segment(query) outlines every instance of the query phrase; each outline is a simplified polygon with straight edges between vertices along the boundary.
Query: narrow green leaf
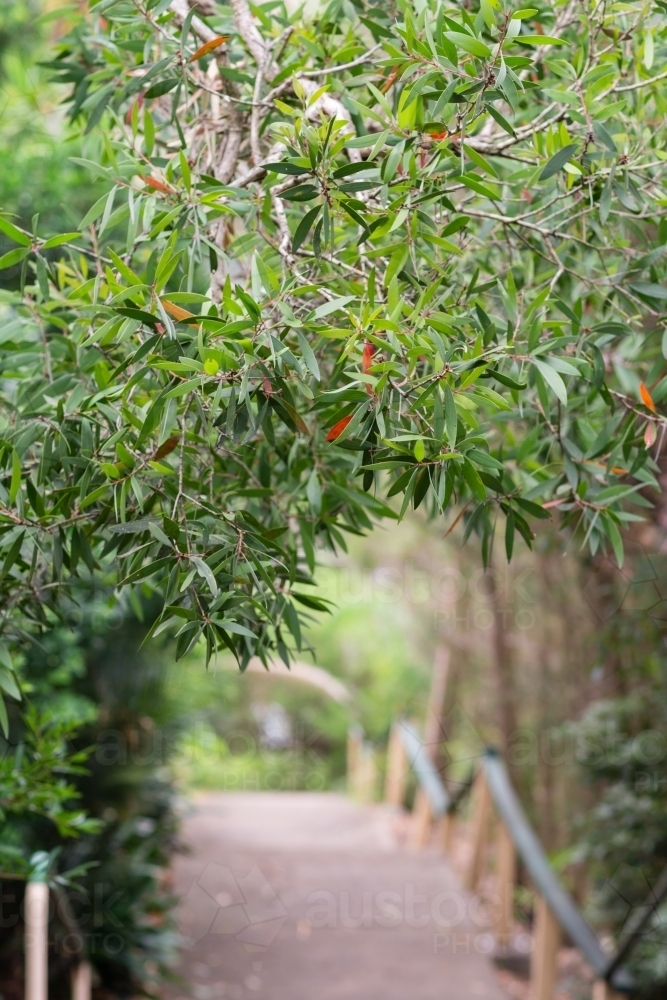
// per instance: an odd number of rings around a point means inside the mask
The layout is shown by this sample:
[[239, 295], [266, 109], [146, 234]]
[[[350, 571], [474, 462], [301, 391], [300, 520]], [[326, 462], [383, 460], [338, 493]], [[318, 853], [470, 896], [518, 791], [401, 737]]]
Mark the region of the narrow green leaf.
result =
[[301, 220], [295, 231], [292, 243], [292, 251], [296, 252], [305, 241], [312, 226], [316, 220], [321, 210], [322, 205], [318, 205], [309, 211]]
[[80, 238], [82, 234], [79, 232], [71, 232], [55, 236], [47, 240], [41, 245], [40, 250], [46, 250], [51, 249]]
[[24, 246], [30, 246], [31, 242], [31, 239], [29, 235], [23, 232], [6, 219], [0, 217], [0, 231], [4, 232], [9, 238]]
[[468, 459], [464, 459], [462, 470], [464, 478], [474, 498], [481, 502], [486, 499], [486, 489], [481, 479], [477, 470], [474, 466]]
[[299, 331], [297, 331], [297, 338], [299, 342], [303, 358], [309, 370], [318, 382], [321, 377], [318, 363], [315, 355], [305, 336]]
[[531, 358], [532, 362], [540, 373], [547, 384], [552, 390], [563, 406], [567, 406], [567, 391], [564, 381], [555, 369], [546, 363], [535, 358]]
[[30, 248], [19, 247], [3, 255], [0, 259], [0, 270], [8, 268], [18, 263], [27, 257], [30, 252]]
[[478, 39], [464, 32], [444, 31], [444, 36], [458, 48], [468, 53], [485, 59], [490, 58], [492, 53], [490, 48], [484, 43]]
[[514, 538], [514, 517], [511, 511], [507, 516], [505, 530], [505, 544], [507, 560], [510, 562], [513, 554]]
[[10, 499], [10, 503], [14, 504], [19, 491], [21, 483], [21, 464], [19, 456], [16, 450], [14, 448], [12, 455], [12, 472], [9, 495]]
[[445, 384], [444, 393], [445, 429], [448, 443], [451, 449], [454, 449], [456, 445], [458, 417], [454, 397], [449, 385]]
[[572, 157], [577, 147], [577, 143], [571, 143], [558, 150], [549, 160], [538, 177], [539, 181], [548, 179], [558, 173]]

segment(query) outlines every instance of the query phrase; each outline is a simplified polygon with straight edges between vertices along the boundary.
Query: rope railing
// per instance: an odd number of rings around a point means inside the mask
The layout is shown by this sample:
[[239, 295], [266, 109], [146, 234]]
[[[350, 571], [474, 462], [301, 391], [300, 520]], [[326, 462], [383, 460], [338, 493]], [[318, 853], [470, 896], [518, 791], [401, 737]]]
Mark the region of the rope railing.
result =
[[622, 933], [616, 953], [610, 956], [555, 872], [519, 801], [504, 763], [497, 751], [488, 748], [469, 780], [452, 796], [446, 787], [431, 755], [435, 748], [425, 746], [416, 728], [407, 720], [399, 720], [392, 728], [388, 750], [384, 801], [397, 806], [403, 806], [409, 769], [413, 772], [417, 785], [413, 814], [413, 847], [427, 844], [433, 823], [441, 826], [443, 847], [449, 850], [455, 816], [462, 799], [470, 792], [472, 796], [470, 840], [471, 852], [464, 878], [465, 888], [475, 891], [481, 877], [494, 809], [499, 821], [496, 846], [496, 873], [501, 892], [501, 909], [497, 937], [501, 945], [510, 941], [517, 859], [521, 860], [536, 890], [537, 898], [533, 955], [531, 963], [532, 1000], [553, 1000], [556, 987], [556, 964], [559, 947], [563, 934], [583, 956], [595, 975], [594, 1000], [619, 1000], [633, 990], [633, 979], [623, 965], [651, 916], [667, 892], [667, 870], [646, 904]]

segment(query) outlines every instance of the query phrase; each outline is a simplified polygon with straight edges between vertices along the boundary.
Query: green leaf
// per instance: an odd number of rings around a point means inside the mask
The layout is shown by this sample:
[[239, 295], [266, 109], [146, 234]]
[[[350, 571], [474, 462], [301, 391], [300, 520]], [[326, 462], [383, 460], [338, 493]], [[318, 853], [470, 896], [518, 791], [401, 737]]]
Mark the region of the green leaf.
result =
[[527, 35], [518, 35], [514, 40], [523, 44], [539, 46], [544, 45], [564, 45], [568, 44], [565, 40], [545, 35]]
[[178, 398], [189, 392], [201, 387], [202, 383], [202, 377], [200, 376], [188, 380], [178, 385], [167, 392], [164, 399]]
[[533, 516], [542, 519], [550, 519], [551, 515], [550, 512], [534, 502], [521, 497], [515, 497], [514, 500], [520, 507]]
[[603, 514], [603, 520], [607, 536], [610, 540], [619, 569], [623, 567], [624, 559], [624, 547], [622, 537], [615, 521], [610, 515]]
[[604, 145], [605, 145], [610, 152], [614, 154], [618, 154], [618, 150], [616, 144], [608, 131], [602, 123], [598, 121], [593, 121], [593, 129], [596, 139]]
[[13, 698], [19, 701], [21, 700], [21, 692], [14, 675], [6, 670], [0, 668], [0, 687]]
[[268, 171], [280, 174], [294, 175], [298, 175], [311, 172], [311, 167], [302, 166], [286, 161], [281, 161], [277, 162], [271, 162], [262, 164], [263, 168]]
[[515, 138], [516, 134], [512, 126], [502, 114], [489, 104], [486, 105], [486, 110], [502, 129]]
[[60, 246], [66, 243], [81, 238], [81, 232], [70, 232], [56, 236], [55, 236], [47, 240], [40, 246], [40, 250], [46, 250]]
[[321, 379], [319, 366], [317, 360], [313, 351], [305, 336], [299, 331], [297, 331], [297, 338], [299, 342], [303, 358], [309, 370], [318, 382]]
[[217, 597], [219, 593], [219, 588], [214, 575], [210, 568], [204, 560], [198, 557], [194, 557], [192, 560], [198, 572], [206, 582], [210, 590], [214, 597]]
[[481, 502], [486, 501], [486, 489], [481, 479], [477, 470], [474, 466], [468, 459], [464, 459], [462, 470], [464, 478], [474, 498]]
[[292, 245], [292, 251], [296, 252], [305, 241], [312, 226], [323, 208], [320, 204], [309, 211], [301, 220], [294, 234]]
[[655, 283], [632, 283], [629, 287], [634, 291], [643, 296], [660, 300], [667, 300], [667, 286], [660, 285]]
[[4, 232], [9, 238], [24, 246], [31, 246], [31, 237], [27, 234], [23, 232], [5, 218], [0, 217], [0, 231]]
[[163, 96], [173, 90], [179, 84], [179, 79], [174, 77], [161, 80], [152, 86], [146, 91], [145, 96], [146, 99], [152, 99]]
[[507, 560], [510, 562], [513, 554], [514, 538], [514, 517], [511, 511], [507, 514], [505, 530], [505, 544]]
[[30, 252], [28, 248], [19, 247], [3, 255], [0, 259], [0, 270], [8, 268], [18, 263], [27, 257]]
[[445, 427], [448, 444], [453, 450], [456, 446], [458, 417], [454, 397], [449, 385], [445, 384], [444, 393]]
[[492, 54], [491, 49], [484, 43], [478, 39], [464, 32], [446, 31], [442, 34], [458, 48], [470, 54], [486, 59], [490, 58]]
[[13, 504], [16, 500], [21, 484], [21, 463], [20, 458], [15, 448], [12, 453], [12, 471], [9, 495], [10, 503]]
[[541, 172], [539, 176], [538, 180], [546, 180], [558, 173], [572, 157], [577, 147], [577, 143], [571, 143], [558, 150], [549, 160]]
[[544, 380], [554, 393], [563, 406], [567, 406], [567, 392], [565, 384], [559, 374], [549, 364], [534, 358], [530, 358], [533, 364], [541, 374]]
[[107, 493], [110, 487], [110, 484], [105, 484], [96, 488], [83, 498], [79, 504], [79, 508], [80, 510], [84, 509], [92, 504]]
[[345, 308], [351, 302], [355, 300], [356, 295], [350, 295], [335, 298], [321, 305], [314, 310], [310, 318], [315, 319], [319, 319]]

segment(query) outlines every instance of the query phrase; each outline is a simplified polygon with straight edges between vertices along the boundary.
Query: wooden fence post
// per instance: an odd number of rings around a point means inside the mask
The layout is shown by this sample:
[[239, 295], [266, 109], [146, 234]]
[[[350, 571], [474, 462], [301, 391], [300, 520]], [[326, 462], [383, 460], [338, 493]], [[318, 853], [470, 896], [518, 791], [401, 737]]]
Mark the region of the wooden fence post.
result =
[[472, 815], [472, 829], [471, 833], [472, 851], [465, 879], [465, 888], [473, 892], [480, 878], [483, 861], [491, 812], [491, 799], [487, 781], [483, 770], [480, 770], [475, 779], [473, 790]]
[[386, 803], [397, 807], [402, 807], [404, 798], [408, 767], [407, 755], [396, 726], [391, 731], [388, 749], [384, 797]]
[[444, 852], [448, 854], [451, 850], [453, 840], [455, 819], [454, 811], [450, 810], [442, 817], [441, 822], [440, 833], [441, 845]]
[[348, 794], [355, 795], [358, 783], [359, 769], [363, 740], [363, 731], [360, 726], [356, 726], [349, 727], [347, 741], [347, 786]]
[[84, 960], [77, 963], [72, 969], [71, 982], [71, 1000], [90, 1000], [92, 987], [92, 971], [90, 963]]
[[626, 997], [615, 990], [604, 980], [598, 980], [594, 983], [593, 990], [593, 1000], [626, 1000]]
[[531, 994], [532, 1000], [553, 1000], [556, 981], [556, 963], [561, 934], [560, 927], [544, 898], [539, 896], [536, 903], [536, 912], [535, 927], [531, 965]]
[[25, 1000], [48, 1000], [48, 926], [49, 904], [49, 887], [47, 881], [31, 880], [26, 883], [25, 903]]
[[496, 845], [496, 870], [499, 896], [500, 900], [500, 913], [497, 929], [497, 940], [500, 947], [505, 948], [509, 945], [513, 923], [513, 914], [514, 892], [516, 877], [516, 850], [503, 822], [499, 820], [498, 825]]
[[412, 848], [418, 850], [422, 849], [427, 846], [431, 829], [432, 809], [430, 801], [426, 793], [422, 788], [418, 788], [416, 793], [411, 823], [412, 828], [411, 831], [410, 843]]

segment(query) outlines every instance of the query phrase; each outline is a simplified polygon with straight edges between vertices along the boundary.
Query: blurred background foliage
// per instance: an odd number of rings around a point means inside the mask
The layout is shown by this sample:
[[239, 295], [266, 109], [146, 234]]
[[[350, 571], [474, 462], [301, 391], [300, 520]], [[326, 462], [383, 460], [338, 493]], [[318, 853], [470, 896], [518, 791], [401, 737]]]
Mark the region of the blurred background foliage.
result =
[[[68, 136], [64, 127], [65, 114], [61, 106], [62, 90], [51, 83], [49, 70], [38, 65], [49, 57], [51, 44], [68, 30], [76, 18], [78, 4], [69, 4], [55, 0], [4, 0], [0, 7], [0, 155], [2, 159], [2, 175], [0, 179], [0, 208], [15, 215], [21, 224], [28, 224], [38, 214], [44, 227], [75, 227], [95, 196], [95, 182], [69, 158], [79, 155], [79, 140]], [[0, 234], [0, 253], [4, 253], [11, 247], [4, 234]], [[4, 283], [15, 279], [4, 275]]]
[[[493, 579], [482, 572], [476, 551], [461, 548], [457, 530], [448, 537], [418, 516], [350, 544], [349, 554], [322, 567], [315, 594], [335, 602], [331, 616], [314, 614], [307, 636], [318, 664], [343, 681], [351, 695], [345, 706], [300, 682], [254, 672], [242, 676], [223, 658], [206, 673], [198, 651], [177, 665], [157, 641], [140, 646], [154, 614], [151, 605], [119, 606], [105, 592], [79, 594], [72, 606], [72, 628], [48, 633], [20, 667], [34, 730], [15, 712], [0, 768], [2, 893], [12, 900], [17, 920], [0, 927], [0, 990], [5, 1000], [22, 997], [22, 878], [34, 850], [53, 851], [52, 871], [72, 878], [89, 907], [84, 934], [95, 966], [100, 997], [155, 991], [177, 945], [167, 869], [186, 795], [201, 789], [343, 789], [346, 734], [350, 723], [360, 723], [376, 749], [379, 791], [386, 739], [392, 719], [403, 713], [423, 721], [435, 647], [445, 642], [452, 654], [443, 729], [449, 739], [442, 769], [452, 784], [464, 779], [476, 754], [489, 742], [505, 747], [518, 788], [542, 839], [597, 928], [616, 935], [635, 906], [642, 902], [667, 862], [667, 570], [664, 553], [666, 514], [659, 501], [650, 522], [628, 533], [628, 560], [622, 573], [605, 557], [584, 557], [556, 530], [542, 529], [533, 553], [524, 552], [509, 568], [498, 559]], [[77, 5], [47, 0], [3, 0], [0, 10], [0, 208], [27, 223], [37, 212], [53, 232], [72, 228], [96, 196], [71, 160], [78, 143], [67, 136], [58, 91], [39, 64], [50, 46], [77, 18]], [[632, 963], [647, 996], [663, 996], [667, 981], [666, 908], [661, 908]], [[41, 761], [61, 761], [38, 802], [20, 798], [21, 774]], [[68, 995], [68, 957], [55, 948], [51, 960], [53, 998]]]

